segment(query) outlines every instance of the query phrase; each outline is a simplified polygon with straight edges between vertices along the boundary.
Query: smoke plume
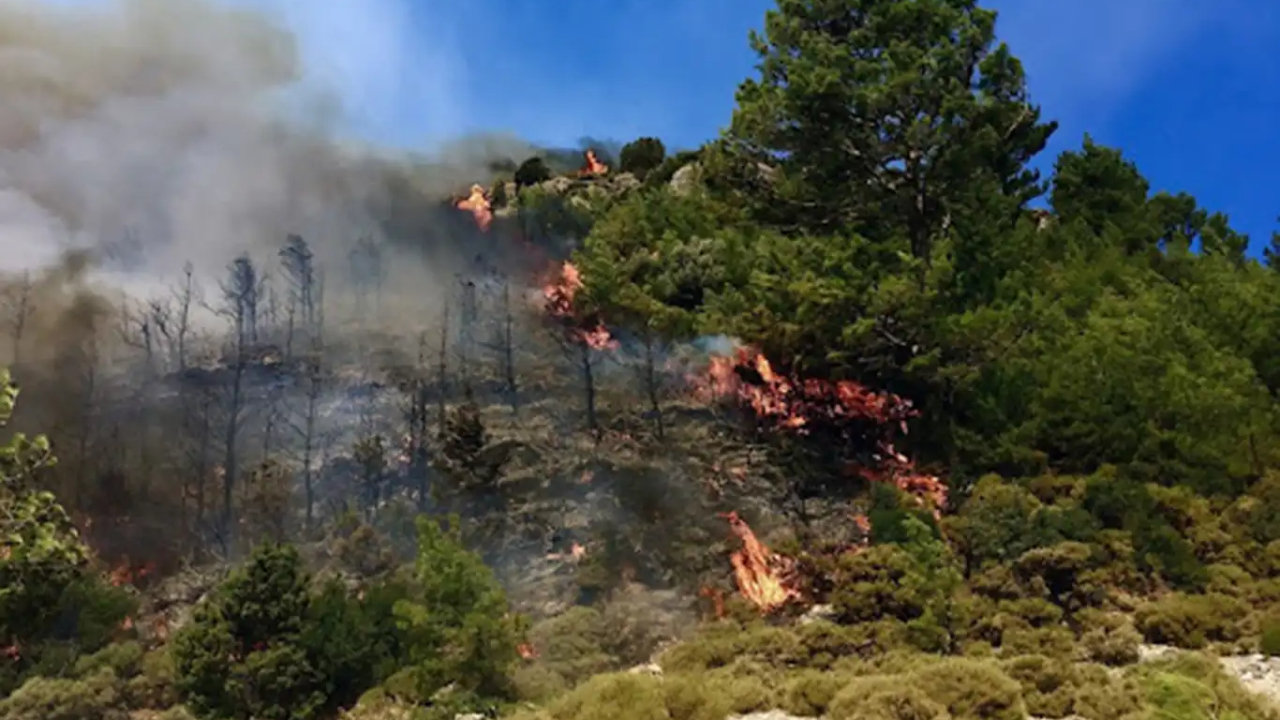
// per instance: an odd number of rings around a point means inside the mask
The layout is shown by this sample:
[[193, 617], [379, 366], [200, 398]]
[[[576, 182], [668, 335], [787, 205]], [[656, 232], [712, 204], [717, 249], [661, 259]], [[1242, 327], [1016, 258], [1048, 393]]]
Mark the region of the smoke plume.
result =
[[[333, 98], [317, 97], [314, 83], [306, 84], [294, 36], [264, 13], [202, 0], [122, 0], [70, 7], [31, 0], [0, 0], [0, 185], [0, 270], [49, 266], [72, 247], [89, 251], [98, 266], [135, 279], [173, 274], [188, 260], [201, 272], [219, 272], [233, 255], [282, 241], [288, 232], [304, 234], [321, 254], [360, 235], [376, 234], [374, 210], [387, 204], [389, 176], [400, 172], [424, 195], [473, 179], [488, 146], [469, 153], [454, 148], [448, 164], [414, 176], [406, 163], [333, 138], [325, 129], [331, 126]], [[504, 150], [514, 149], [516, 142], [501, 142]]]

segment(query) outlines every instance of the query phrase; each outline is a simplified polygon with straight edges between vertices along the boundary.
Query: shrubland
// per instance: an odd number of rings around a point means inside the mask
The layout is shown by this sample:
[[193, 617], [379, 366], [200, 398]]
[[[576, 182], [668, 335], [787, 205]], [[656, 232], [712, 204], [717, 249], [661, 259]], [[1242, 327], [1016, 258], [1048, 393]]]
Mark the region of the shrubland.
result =
[[[0, 397], [0, 419], [16, 421], [0, 460], [0, 718], [451, 718], [466, 712], [547, 720], [714, 720], [767, 709], [835, 720], [1063, 718], [1275, 718], [1278, 709], [1223, 668], [1221, 656], [1280, 654], [1279, 240], [1255, 260], [1252, 242], [1188, 194], [1156, 193], [1122, 152], [1085, 139], [1043, 178], [1030, 164], [1057, 129], [1031, 101], [1020, 63], [994, 36], [995, 14], [968, 2], [780, 1], [752, 40], [761, 74], [741, 84], [728, 130], [702, 148], [670, 154], [655, 137], [624, 145], [607, 174], [566, 173], [564, 157], [530, 157], [498, 179], [485, 248], [510, 248], [438, 297], [397, 291], [391, 249], [370, 239], [353, 242], [346, 275], [325, 276], [306, 240], [295, 235], [270, 248], [278, 266], [271, 295], [261, 259], [234, 258], [215, 305], [231, 329], [193, 330], [191, 276], [166, 305], [79, 304], [73, 342], [19, 351], [40, 283], [13, 283], [9, 345], [28, 411], [13, 414], [16, 387]], [[117, 321], [127, 342], [107, 344], [107, 320]]]

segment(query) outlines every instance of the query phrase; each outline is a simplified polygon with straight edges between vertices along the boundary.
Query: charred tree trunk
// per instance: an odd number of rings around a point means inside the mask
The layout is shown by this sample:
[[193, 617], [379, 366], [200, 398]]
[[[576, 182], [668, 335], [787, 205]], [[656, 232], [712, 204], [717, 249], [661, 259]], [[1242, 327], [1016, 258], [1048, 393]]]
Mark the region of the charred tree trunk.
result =
[[665, 432], [665, 423], [659, 396], [659, 377], [657, 372], [654, 346], [655, 340], [651, 332], [646, 332], [644, 338], [645, 360], [645, 384], [647, 394], [654, 420], [656, 436], [660, 440], [664, 438]]
[[509, 282], [504, 282], [503, 291], [503, 311], [504, 315], [502, 345], [504, 383], [506, 393], [513, 415], [518, 414], [519, 410], [519, 396], [515, 370], [514, 345], [514, 318], [511, 307]]
[[587, 428], [598, 441], [602, 437], [598, 421], [596, 403], [596, 390], [594, 380], [593, 360], [590, 345], [584, 341], [578, 344], [580, 355], [580, 365], [582, 373], [585, 411], [587, 423]]

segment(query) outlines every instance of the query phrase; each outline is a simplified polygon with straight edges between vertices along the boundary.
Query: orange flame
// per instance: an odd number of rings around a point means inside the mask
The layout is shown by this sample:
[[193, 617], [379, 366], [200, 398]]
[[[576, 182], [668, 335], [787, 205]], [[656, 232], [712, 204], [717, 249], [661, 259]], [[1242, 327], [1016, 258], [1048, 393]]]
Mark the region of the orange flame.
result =
[[699, 589], [699, 596], [711, 601], [714, 618], [721, 619], [727, 615], [726, 610], [724, 594], [720, 589], [708, 586], [704, 586]]
[[455, 203], [456, 208], [471, 212], [479, 229], [483, 232], [488, 230], [492, 222], [493, 217], [491, 205], [486, 195], [485, 189], [479, 184], [472, 184], [469, 197]]
[[609, 167], [599, 160], [594, 150], [588, 148], [584, 153], [584, 164], [578, 174], [585, 177], [596, 176], [601, 176], [609, 173]]
[[529, 660], [535, 659], [539, 655], [536, 649], [532, 644], [525, 642], [527, 643], [522, 643], [517, 646], [517, 652], [522, 659]]
[[136, 584], [154, 571], [155, 564], [150, 562], [140, 566], [131, 565], [126, 558], [121, 564], [111, 569], [108, 574], [108, 580], [110, 584], [116, 587]]
[[[854, 381], [828, 381], [816, 379], [793, 379], [778, 373], [766, 357], [751, 348], [740, 348], [733, 357], [713, 356], [705, 377], [693, 378], [696, 395], [709, 402], [730, 399], [750, 408], [755, 416], [804, 435], [818, 422], [837, 423], [865, 421], [907, 432], [907, 420], [917, 415], [910, 401], [890, 393], [878, 393]], [[875, 438], [877, 469], [854, 468], [856, 473], [872, 481], [891, 482], [938, 515], [947, 502], [947, 487], [938, 477], [918, 472], [910, 460], [895, 450], [890, 439]]]
[[546, 312], [563, 323], [570, 338], [592, 349], [601, 350], [615, 349], [619, 345], [611, 336], [608, 330], [594, 313], [583, 315], [579, 313], [574, 303], [575, 297], [583, 285], [579, 270], [571, 263], [565, 262], [561, 268], [559, 275], [554, 281], [546, 284], [543, 290]]
[[724, 515], [734, 533], [743, 542], [743, 548], [731, 554], [731, 562], [734, 568], [735, 579], [741, 593], [763, 612], [771, 612], [800, 597], [799, 591], [787, 581], [794, 570], [794, 561], [773, 552], [757, 538], [747, 523], [739, 517], [735, 510]]

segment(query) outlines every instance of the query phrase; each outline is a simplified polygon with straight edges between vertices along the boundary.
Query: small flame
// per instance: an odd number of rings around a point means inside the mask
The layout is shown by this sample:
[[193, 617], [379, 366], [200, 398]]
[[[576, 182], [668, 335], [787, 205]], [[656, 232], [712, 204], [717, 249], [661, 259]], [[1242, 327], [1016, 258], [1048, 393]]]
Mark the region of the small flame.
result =
[[699, 596], [711, 600], [714, 617], [718, 619], [722, 619], [727, 615], [726, 610], [724, 592], [720, 589], [708, 586], [703, 586], [699, 591]]
[[121, 587], [127, 585], [135, 585], [153, 572], [155, 568], [154, 563], [149, 563], [139, 566], [131, 565], [126, 558], [121, 564], [111, 569], [107, 576], [110, 584], [116, 587]]
[[485, 189], [480, 184], [473, 184], [468, 197], [455, 203], [456, 208], [471, 212], [479, 229], [484, 233], [488, 230], [492, 222], [493, 216], [490, 202], [487, 197]]
[[11, 661], [16, 662], [22, 658], [21, 647], [18, 643], [13, 643], [0, 648], [0, 653]]
[[517, 652], [522, 659], [531, 660], [538, 657], [538, 652], [532, 644], [526, 642], [524, 643], [520, 643], [517, 647]]
[[599, 160], [594, 150], [588, 148], [584, 153], [584, 164], [578, 174], [585, 177], [602, 176], [609, 172], [609, 167]]
[[736, 582], [741, 593], [764, 613], [771, 612], [800, 597], [799, 591], [789, 583], [789, 577], [794, 571], [794, 562], [790, 559], [774, 553], [758, 539], [747, 523], [739, 517], [735, 510], [724, 515], [734, 533], [743, 542], [743, 548], [731, 555]]

